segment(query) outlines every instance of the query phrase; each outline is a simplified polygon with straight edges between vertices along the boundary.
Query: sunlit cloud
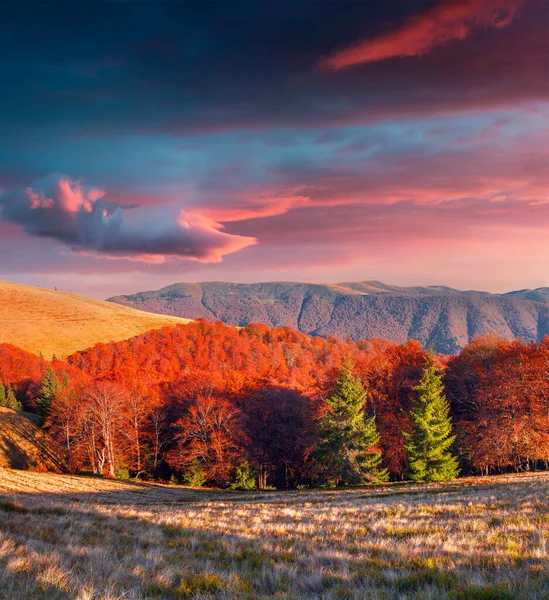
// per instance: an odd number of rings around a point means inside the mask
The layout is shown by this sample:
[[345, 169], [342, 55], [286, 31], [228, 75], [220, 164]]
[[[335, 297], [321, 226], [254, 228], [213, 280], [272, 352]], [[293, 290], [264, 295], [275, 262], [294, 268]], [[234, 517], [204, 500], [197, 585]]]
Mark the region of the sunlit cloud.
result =
[[26, 232], [34, 236], [51, 238], [64, 243], [76, 252], [92, 254], [109, 258], [121, 258], [147, 262], [160, 263], [171, 257], [209, 262], [219, 262], [225, 254], [235, 252], [256, 243], [255, 238], [232, 235], [224, 232], [221, 224], [208, 217], [195, 212], [186, 211], [174, 204], [125, 209], [115, 203], [104, 200], [105, 192], [94, 188], [87, 188], [66, 176], [54, 174], [29, 186], [0, 195], [0, 203], [3, 207], [2, 219], [22, 226]]
[[336, 70], [366, 63], [376, 62], [396, 57], [417, 56], [427, 53], [436, 47], [455, 40], [463, 40], [477, 27], [503, 28], [510, 24], [519, 8], [524, 4], [525, 0], [441, 0], [438, 4], [421, 14], [410, 19], [394, 31], [343, 48], [320, 62], [323, 68]]

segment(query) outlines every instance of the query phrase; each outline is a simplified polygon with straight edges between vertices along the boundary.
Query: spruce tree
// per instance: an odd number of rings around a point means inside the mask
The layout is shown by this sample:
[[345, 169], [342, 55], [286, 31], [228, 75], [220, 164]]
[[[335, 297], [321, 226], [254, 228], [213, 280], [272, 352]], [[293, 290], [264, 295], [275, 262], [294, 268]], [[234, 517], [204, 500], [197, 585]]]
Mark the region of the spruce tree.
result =
[[379, 441], [379, 435], [375, 423], [375, 416], [365, 417], [364, 406], [367, 394], [359, 377], [354, 376], [352, 363], [345, 361], [334, 391], [327, 401], [327, 410], [321, 421], [319, 429], [319, 442], [314, 454], [321, 477], [325, 482], [336, 485], [347, 484], [360, 484], [370, 481], [386, 481], [388, 477], [387, 470], [380, 468], [381, 454], [376, 448]]
[[434, 363], [432, 354], [426, 362], [419, 385], [414, 388], [419, 394], [412, 407], [410, 414], [412, 428], [410, 433], [405, 434], [405, 445], [408, 461], [406, 476], [417, 482], [431, 482], [453, 480], [459, 473], [458, 459], [449, 451], [456, 437], [451, 435], [452, 429], [452, 424], [449, 412], [449, 405], [444, 394], [441, 371]]
[[60, 385], [59, 380], [51, 366], [47, 368], [47, 369], [42, 380], [37, 402], [37, 410], [43, 421], [45, 421], [49, 413], [50, 407], [52, 402], [55, 398], [59, 391]]
[[22, 405], [16, 397], [15, 392], [11, 385], [8, 385], [6, 389], [6, 401], [5, 406], [10, 409], [20, 411], [18, 410], [22, 410]]

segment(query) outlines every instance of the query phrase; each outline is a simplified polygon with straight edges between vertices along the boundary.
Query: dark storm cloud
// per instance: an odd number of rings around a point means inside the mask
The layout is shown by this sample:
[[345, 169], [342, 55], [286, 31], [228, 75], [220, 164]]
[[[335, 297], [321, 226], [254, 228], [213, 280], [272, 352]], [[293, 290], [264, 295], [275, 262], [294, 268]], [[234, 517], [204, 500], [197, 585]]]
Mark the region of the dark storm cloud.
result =
[[394, 117], [458, 111], [546, 98], [549, 91], [547, 72], [549, 50], [546, 33], [547, 2], [531, 0], [507, 27], [472, 32], [465, 45], [458, 40], [422, 57], [398, 58], [335, 73], [318, 71], [318, 60], [359, 39], [375, 38], [390, 28], [403, 27], [411, 19], [437, 6], [436, 2], [410, 0], [406, 3], [325, 1], [300, 2], [56, 2], [18, 3], [3, 7], [0, 29], [0, 50], [6, 59], [0, 68], [0, 105], [3, 115], [0, 132], [17, 136], [39, 130], [60, 134], [109, 135], [118, 132], [164, 132], [175, 135], [231, 129], [335, 125], [377, 121]]

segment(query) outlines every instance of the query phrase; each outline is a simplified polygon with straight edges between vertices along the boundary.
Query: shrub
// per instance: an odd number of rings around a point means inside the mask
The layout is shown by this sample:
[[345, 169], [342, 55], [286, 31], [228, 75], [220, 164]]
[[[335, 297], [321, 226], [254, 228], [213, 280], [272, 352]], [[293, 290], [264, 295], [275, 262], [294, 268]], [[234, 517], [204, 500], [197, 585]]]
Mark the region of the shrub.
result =
[[206, 481], [203, 469], [199, 461], [195, 460], [189, 467], [183, 476], [183, 483], [188, 486], [195, 487], [199, 487], [203, 486]]
[[129, 471], [127, 467], [120, 467], [116, 469], [115, 475], [117, 479], [127, 480], [131, 479], [131, 476]]
[[249, 465], [248, 461], [243, 461], [241, 465], [236, 468], [235, 473], [234, 482], [229, 485], [230, 489], [237, 490], [242, 490], [247, 491], [255, 489], [256, 485], [256, 479], [255, 474]]

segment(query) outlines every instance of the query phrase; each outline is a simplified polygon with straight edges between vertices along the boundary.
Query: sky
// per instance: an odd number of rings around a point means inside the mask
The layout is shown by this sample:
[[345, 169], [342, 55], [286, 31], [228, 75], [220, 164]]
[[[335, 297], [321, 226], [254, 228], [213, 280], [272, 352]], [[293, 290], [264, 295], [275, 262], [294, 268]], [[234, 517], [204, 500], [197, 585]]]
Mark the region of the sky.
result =
[[397, 285], [440, 285], [497, 292], [549, 286], [549, 0], [294, 0], [157, 2], [117, 0], [0, 2], [0, 279], [65, 290], [101, 298], [161, 287], [178, 281], [291, 281], [324, 282], [378, 280]]

